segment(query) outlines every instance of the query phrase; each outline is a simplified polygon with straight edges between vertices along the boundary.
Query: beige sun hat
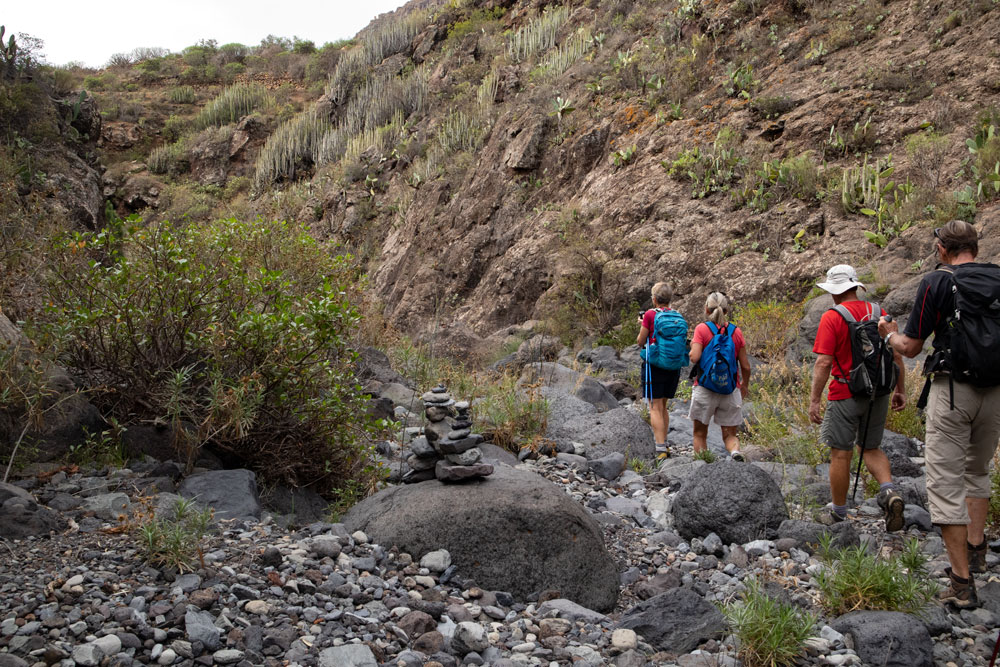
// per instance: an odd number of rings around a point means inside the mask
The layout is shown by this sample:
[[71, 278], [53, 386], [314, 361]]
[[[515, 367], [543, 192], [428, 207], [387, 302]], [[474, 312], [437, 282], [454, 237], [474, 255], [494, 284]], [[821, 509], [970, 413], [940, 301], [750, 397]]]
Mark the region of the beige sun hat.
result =
[[859, 281], [856, 270], [851, 265], [836, 265], [828, 270], [825, 282], [817, 283], [817, 286], [830, 293], [836, 295], [841, 294], [853, 288], [859, 287], [866, 290], [865, 285]]

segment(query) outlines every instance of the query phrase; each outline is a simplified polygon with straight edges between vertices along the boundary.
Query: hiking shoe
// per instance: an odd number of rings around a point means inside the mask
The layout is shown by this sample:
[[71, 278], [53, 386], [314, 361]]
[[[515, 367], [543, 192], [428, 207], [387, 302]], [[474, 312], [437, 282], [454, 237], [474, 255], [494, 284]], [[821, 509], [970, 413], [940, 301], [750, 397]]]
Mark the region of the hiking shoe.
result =
[[986, 573], [986, 560], [987, 544], [985, 540], [977, 546], [967, 543], [967, 547], [969, 570], [971, 574]]
[[732, 460], [736, 462], [745, 462], [746, 460], [744, 455], [738, 450], [731, 454]]
[[938, 595], [938, 600], [943, 603], [949, 604], [960, 609], [977, 607], [979, 603], [974, 580], [971, 576], [967, 579], [963, 579], [954, 574], [949, 566], [945, 571], [949, 579], [949, 586]]
[[657, 460], [664, 460], [670, 457], [670, 452], [668, 447], [664, 445], [657, 445], [655, 451], [655, 456]]
[[815, 519], [819, 524], [829, 526], [846, 521], [846, 516], [841, 516], [833, 509], [832, 504], [827, 504]]
[[885, 528], [887, 532], [895, 532], [903, 529], [904, 525], [904, 515], [905, 503], [895, 488], [891, 487], [878, 492], [877, 500], [878, 504], [883, 510], [885, 514]]

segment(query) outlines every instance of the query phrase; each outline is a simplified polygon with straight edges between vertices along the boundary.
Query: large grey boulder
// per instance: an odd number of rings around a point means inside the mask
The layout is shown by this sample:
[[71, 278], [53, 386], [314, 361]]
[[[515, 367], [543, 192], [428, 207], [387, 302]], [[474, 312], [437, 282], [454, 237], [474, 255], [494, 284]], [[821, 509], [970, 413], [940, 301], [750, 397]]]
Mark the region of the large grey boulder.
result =
[[830, 626], [839, 632], [852, 637], [855, 650], [865, 664], [889, 667], [930, 667], [934, 665], [933, 644], [925, 623], [916, 617], [899, 612], [881, 611], [857, 611], [837, 618]]
[[632, 366], [629, 362], [620, 359], [617, 351], [612, 346], [604, 345], [589, 349], [585, 349], [578, 352], [576, 358], [577, 362], [589, 365], [589, 371], [596, 374], [601, 373], [609, 375], [625, 375]]
[[261, 514], [261, 506], [255, 474], [251, 471], [243, 469], [210, 471], [192, 475], [185, 479], [178, 488], [178, 495], [193, 499], [200, 505], [214, 508], [216, 519], [245, 518], [259, 518]]
[[559, 389], [591, 404], [600, 411], [610, 410], [618, 407], [618, 402], [610, 392], [596, 379], [557, 363], [545, 362], [530, 364], [524, 367], [520, 380], [522, 384], [531, 384], [539, 382], [547, 386]]
[[46, 536], [53, 532], [60, 532], [67, 527], [66, 521], [57, 513], [37, 503], [33, 497], [26, 491], [10, 484], [0, 483], [0, 535], [9, 539], [23, 539], [30, 536]]
[[910, 459], [919, 455], [918, 445], [913, 439], [901, 434], [886, 430], [883, 435], [881, 448], [889, 460], [893, 479], [897, 479], [901, 477], [918, 477], [924, 474], [923, 467]]
[[522, 599], [543, 590], [558, 590], [562, 596], [591, 609], [606, 611], [612, 609], [618, 597], [618, 572], [614, 561], [605, 548], [599, 524], [577, 503], [548, 481], [530, 472], [499, 465], [491, 477], [453, 486], [433, 481], [387, 488], [354, 506], [343, 519], [348, 531], [362, 530], [373, 541], [388, 548], [394, 545], [416, 557], [437, 549], [447, 549], [462, 576], [471, 577], [481, 587], [509, 592]]
[[757, 539], [774, 539], [782, 522], [790, 517], [778, 486], [768, 473], [753, 465], [726, 461], [707, 465], [695, 471], [685, 480], [672, 505], [675, 530], [685, 538], [703, 537], [714, 531], [725, 543], [741, 544]]
[[688, 653], [704, 642], [721, 636], [726, 627], [726, 622], [719, 609], [689, 588], [675, 588], [645, 601], [625, 612], [618, 627], [632, 629], [657, 649], [677, 654]]
[[559, 443], [568, 441], [581, 443], [587, 447], [586, 454], [588, 458], [599, 458], [616, 453], [629, 457], [652, 458], [654, 454], [654, 443], [651, 427], [632, 409], [620, 407], [605, 412], [582, 415], [559, 426], [550, 423], [546, 436]]

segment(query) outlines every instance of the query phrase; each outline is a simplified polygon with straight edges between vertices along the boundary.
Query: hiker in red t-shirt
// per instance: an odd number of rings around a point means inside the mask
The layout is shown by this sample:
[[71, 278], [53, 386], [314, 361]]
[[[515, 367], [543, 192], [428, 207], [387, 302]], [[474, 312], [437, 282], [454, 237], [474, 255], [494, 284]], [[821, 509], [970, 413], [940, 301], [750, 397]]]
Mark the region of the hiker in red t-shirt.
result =
[[[832, 449], [829, 473], [832, 499], [830, 511], [819, 518], [824, 523], [839, 522], [846, 518], [848, 489], [850, 482], [850, 464], [855, 444], [862, 448], [864, 464], [880, 485], [878, 500], [886, 515], [886, 529], [894, 532], [903, 528], [903, 510], [905, 505], [892, 482], [889, 460], [880, 449], [885, 422], [890, 405], [894, 411], [902, 410], [905, 404], [904, 373], [900, 354], [894, 352], [894, 360], [899, 371], [895, 391], [890, 395], [867, 398], [853, 396], [846, 382], [853, 364], [849, 327], [844, 317], [833, 308], [825, 312], [820, 321], [813, 350], [817, 355], [812, 379], [809, 415], [812, 422], [821, 424], [821, 440]], [[852, 266], [838, 265], [827, 271], [827, 280], [817, 285], [832, 295], [835, 304], [844, 306], [856, 321], [877, 320], [885, 312], [876, 305], [858, 298], [857, 288], [865, 289]], [[823, 415], [822, 394], [831, 375], [826, 411]]]

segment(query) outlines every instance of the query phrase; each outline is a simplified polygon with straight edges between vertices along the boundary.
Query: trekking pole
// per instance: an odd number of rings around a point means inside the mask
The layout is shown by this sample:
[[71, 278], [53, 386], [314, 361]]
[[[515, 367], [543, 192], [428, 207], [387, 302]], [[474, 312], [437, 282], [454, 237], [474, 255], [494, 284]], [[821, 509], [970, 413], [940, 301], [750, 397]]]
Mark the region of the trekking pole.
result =
[[[856, 504], [856, 494], [863, 461], [865, 442], [867, 438], [871, 415], [875, 398], [873, 388], [873, 394], [869, 402], [864, 428], [861, 435], [861, 441], [859, 447], [859, 458], [851, 500], [852, 504]], [[884, 342], [880, 342], [877, 352], [877, 358], [881, 358], [884, 346]], [[884, 317], [888, 323], [892, 321], [892, 316], [888, 314]]]
[[991, 659], [988, 667], [994, 667], [998, 654], [998, 650], [1000, 650], [1000, 632], [998, 632], [998, 636], [994, 646]]

